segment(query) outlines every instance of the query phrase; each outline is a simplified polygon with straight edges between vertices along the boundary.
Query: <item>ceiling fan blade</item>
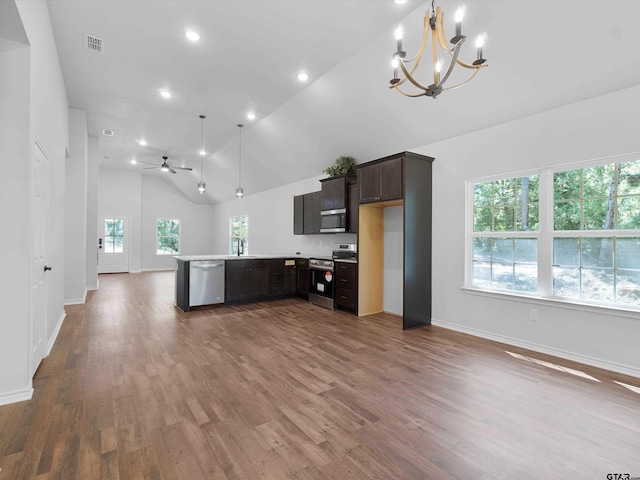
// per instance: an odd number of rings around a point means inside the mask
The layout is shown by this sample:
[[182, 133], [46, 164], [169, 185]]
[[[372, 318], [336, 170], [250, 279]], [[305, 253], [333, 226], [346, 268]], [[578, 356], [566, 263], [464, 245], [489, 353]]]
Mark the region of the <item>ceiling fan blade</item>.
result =
[[156, 166], [152, 167], [145, 167], [142, 169], [153, 169], [160, 168], [159, 166]]
[[191, 171], [194, 169], [187, 167], [173, 167], [171, 168], [183, 170]]
[[136, 161], [136, 163], [138, 163], [150, 165], [155, 166], [153, 167], [158, 167], [157, 164], [152, 163], [143, 161]]
[[171, 174], [175, 174], [177, 173], [173, 168], [169, 167], [169, 172], [173, 173]]

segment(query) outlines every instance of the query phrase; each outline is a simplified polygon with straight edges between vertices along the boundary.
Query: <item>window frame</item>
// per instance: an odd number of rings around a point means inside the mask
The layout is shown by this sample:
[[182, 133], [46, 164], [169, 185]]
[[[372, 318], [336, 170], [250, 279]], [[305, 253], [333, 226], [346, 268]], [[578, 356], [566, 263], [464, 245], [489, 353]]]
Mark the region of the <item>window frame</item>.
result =
[[[245, 214], [240, 215], [233, 215], [229, 217], [229, 255], [238, 255], [233, 253], [234, 241], [239, 239], [244, 241], [244, 247], [243, 252], [241, 256], [247, 256], [249, 253], [249, 215]], [[246, 223], [247, 231], [246, 235], [234, 236], [233, 233], [233, 225], [234, 219], [238, 218], [246, 218]]]
[[[182, 228], [181, 227], [181, 219], [161, 217], [156, 219], [156, 223], [155, 250], [155, 256], [169, 256], [180, 255], [181, 251], [182, 242], [181, 241]], [[173, 238], [177, 237], [178, 244], [178, 248], [176, 252], [160, 253], [158, 251], [158, 241], [160, 237], [159, 232], [158, 223], [162, 220], [167, 220], [176, 222], [178, 226], [178, 234], [176, 237], [175, 235], [163, 236], [161, 237], [169, 238]]]
[[[610, 303], [580, 298], [553, 295], [553, 242], [555, 238], [565, 238], [640, 237], [640, 229], [582, 230], [554, 230], [554, 202], [553, 179], [555, 173], [570, 170], [580, 169], [603, 165], [640, 161], [640, 152], [622, 155], [600, 158], [502, 174], [469, 179], [465, 181], [465, 258], [464, 291], [483, 295], [503, 297], [518, 297], [535, 301], [559, 303], [581, 309], [585, 308], [600, 311], [604, 309], [627, 316], [626, 312], [640, 312], [640, 305], [636, 306], [622, 303]], [[531, 175], [539, 175], [539, 230], [533, 231], [474, 232], [474, 184], [522, 177]], [[495, 238], [522, 237], [538, 239], [538, 293], [533, 293], [473, 285], [473, 239], [479, 237], [491, 237]]]

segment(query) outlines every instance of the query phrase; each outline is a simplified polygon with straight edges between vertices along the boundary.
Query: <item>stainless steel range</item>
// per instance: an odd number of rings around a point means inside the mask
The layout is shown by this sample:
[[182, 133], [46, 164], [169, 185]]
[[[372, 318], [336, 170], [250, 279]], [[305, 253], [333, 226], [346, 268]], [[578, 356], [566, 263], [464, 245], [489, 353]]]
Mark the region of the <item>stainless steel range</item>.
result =
[[329, 309], [335, 309], [335, 284], [334, 261], [340, 261], [357, 262], [357, 249], [355, 244], [340, 244], [337, 250], [333, 250], [331, 258], [319, 257], [309, 259], [309, 274], [310, 278], [309, 295], [309, 302]]

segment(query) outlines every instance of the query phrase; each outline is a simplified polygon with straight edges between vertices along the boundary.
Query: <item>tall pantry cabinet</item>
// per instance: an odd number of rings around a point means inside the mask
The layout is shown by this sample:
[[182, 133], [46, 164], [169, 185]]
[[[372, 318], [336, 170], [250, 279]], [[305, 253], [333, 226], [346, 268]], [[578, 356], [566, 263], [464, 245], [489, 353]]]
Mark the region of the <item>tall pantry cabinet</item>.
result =
[[358, 316], [383, 312], [384, 234], [384, 208], [403, 205], [403, 329], [409, 329], [431, 324], [432, 190], [432, 166], [433, 158], [409, 152], [403, 152], [357, 166], [357, 173], [359, 196], [358, 249]]

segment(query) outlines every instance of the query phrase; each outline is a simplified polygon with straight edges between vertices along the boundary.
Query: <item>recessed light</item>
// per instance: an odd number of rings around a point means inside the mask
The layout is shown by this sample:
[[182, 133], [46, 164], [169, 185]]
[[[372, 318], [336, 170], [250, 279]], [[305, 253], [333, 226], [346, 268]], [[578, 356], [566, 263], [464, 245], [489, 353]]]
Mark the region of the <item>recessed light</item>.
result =
[[306, 82], [307, 81], [309, 77], [307, 73], [305, 72], [299, 72], [297, 76], [298, 80], [302, 82]]
[[256, 116], [255, 113], [251, 112], [248, 112], [246, 116], [247, 116], [247, 119], [251, 120], [255, 120]]
[[200, 38], [200, 35], [195, 31], [191, 30], [187, 30], [185, 33], [186, 38], [191, 41], [193, 42], [197, 42]]
[[160, 94], [163, 98], [167, 99], [171, 97], [173, 95], [167, 90], [160, 90]]
[[135, 158], [132, 158], [130, 161], [131, 164], [135, 165], [137, 162]]
[[393, 1], [397, 4], [403, 4], [407, 2], [407, 0], [395, 0]]
[[148, 145], [147, 144], [146, 140], [145, 139], [141, 139], [138, 141], [139, 145], [144, 146]]

